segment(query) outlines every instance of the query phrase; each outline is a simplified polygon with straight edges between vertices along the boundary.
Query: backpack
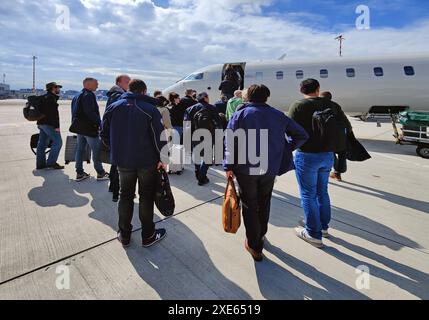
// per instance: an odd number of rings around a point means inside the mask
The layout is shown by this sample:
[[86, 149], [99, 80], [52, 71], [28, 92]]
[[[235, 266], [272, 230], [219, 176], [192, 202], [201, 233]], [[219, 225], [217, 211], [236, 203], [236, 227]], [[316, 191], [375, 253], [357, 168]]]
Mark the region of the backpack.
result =
[[216, 124], [212, 113], [210, 110], [204, 107], [194, 115], [192, 123], [194, 128], [193, 127], [194, 131], [200, 129], [205, 129], [210, 131], [213, 137], [215, 134]]
[[42, 95], [44, 96], [30, 96], [27, 98], [27, 102], [25, 107], [23, 109], [23, 114], [25, 119], [29, 121], [38, 121], [44, 118], [45, 116], [40, 111], [41, 107], [45, 100], [46, 96], [47, 95]]
[[315, 141], [317, 141], [317, 144], [321, 146], [321, 152], [333, 152], [337, 153], [346, 150], [346, 145], [347, 139], [346, 134], [346, 130], [345, 126], [340, 118], [336, 115], [332, 109], [328, 107], [328, 108], [322, 111], [317, 111], [313, 114], [312, 121], [312, 127]]

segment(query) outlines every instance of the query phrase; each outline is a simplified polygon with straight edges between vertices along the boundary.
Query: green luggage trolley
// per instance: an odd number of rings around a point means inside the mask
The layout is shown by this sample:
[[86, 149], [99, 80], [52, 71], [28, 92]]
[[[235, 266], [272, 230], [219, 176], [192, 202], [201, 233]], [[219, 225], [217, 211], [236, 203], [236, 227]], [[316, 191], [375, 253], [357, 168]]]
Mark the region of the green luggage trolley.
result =
[[419, 156], [426, 159], [429, 159], [429, 113], [427, 112], [405, 111], [399, 114], [399, 121], [402, 125], [401, 132], [403, 133], [400, 133], [396, 125], [398, 118], [392, 117], [392, 122], [394, 130], [394, 135], [397, 144], [404, 145], [416, 145], [417, 149], [416, 151]]

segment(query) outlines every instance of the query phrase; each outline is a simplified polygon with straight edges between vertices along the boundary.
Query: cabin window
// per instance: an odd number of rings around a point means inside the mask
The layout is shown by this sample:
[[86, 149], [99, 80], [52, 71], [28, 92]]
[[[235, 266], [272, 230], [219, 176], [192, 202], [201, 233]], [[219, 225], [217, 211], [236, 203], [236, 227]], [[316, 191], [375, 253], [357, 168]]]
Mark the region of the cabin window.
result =
[[405, 66], [404, 69], [405, 75], [410, 76], [414, 76], [415, 74], [415, 72], [414, 67], [410, 66]]
[[376, 67], [375, 69], [374, 67], [374, 72], [375, 76], [379, 77], [383, 77], [384, 75], [384, 71], [382, 67]]
[[327, 69], [324, 69], [320, 70], [320, 77], [323, 78], [328, 78], [329, 74], [329, 73]]
[[347, 68], [346, 71], [347, 77], [354, 78], [356, 75], [355, 69], [353, 68]]
[[299, 79], [303, 79], [304, 77], [304, 71], [300, 70], [296, 71], [296, 78]]
[[198, 73], [196, 74], [192, 74], [190, 75], [186, 78], [185, 79], [186, 81], [203, 80], [204, 78], [204, 73]]
[[277, 81], [278, 80], [283, 80], [284, 78], [284, 72], [282, 71], [278, 71], [276, 74]]

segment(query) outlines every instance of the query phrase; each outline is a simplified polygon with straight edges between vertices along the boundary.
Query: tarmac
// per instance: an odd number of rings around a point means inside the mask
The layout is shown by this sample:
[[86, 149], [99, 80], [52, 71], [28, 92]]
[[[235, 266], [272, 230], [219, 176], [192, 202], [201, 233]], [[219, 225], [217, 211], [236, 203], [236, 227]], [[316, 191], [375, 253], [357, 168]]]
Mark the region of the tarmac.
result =
[[[334, 215], [330, 230], [332, 238], [324, 240], [326, 249], [320, 250], [295, 237], [294, 229], [303, 215], [295, 176], [293, 172], [277, 179], [272, 204], [264, 261], [256, 264], [244, 249], [244, 225], [236, 235], [225, 234], [221, 222], [221, 209], [225, 180], [221, 167], [213, 167], [208, 174], [212, 183], [202, 188], [196, 184], [192, 167], [188, 167], [182, 176], [170, 176], [177, 207], [175, 217], [166, 220], [156, 211], [157, 226], [167, 228], [168, 235], [164, 241], [149, 249], [142, 249], [136, 200], [132, 246], [125, 250], [116, 239], [117, 225], [117, 205], [111, 201], [107, 182], [98, 182], [93, 178], [81, 183], [74, 182], [75, 175], [73, 163], [63, 171], [35, 171], [35, 158], [29, 147], [30, 136], [37, 132], [36, 124], [25, 121], [22, 115], [23, 101], [0, 101], [0, 299], [132, 299], [145, 300], [168, 299], [188, 300], [205, 299], [265, 299], [276, 300], [291, 299], [306, 300], [429, 299], [429, 161], [418, 157], [413, 146], [395, 146], [391, 124], [366, 123], [351, 118], [356, 135], [372, 155], [372, 159], [364, 163], [351, 163], [342, 183], [332, 181], [329, 186]], [[70, 122], [70, 102], [60, 102], [62, 135], [65, 142]], [[85, 170], [95, 176], [93, 166], [85, 164]], [[59, 162], [64, 163], [64, 147]], [[61, 281], [67, 274], [70, 281]]]

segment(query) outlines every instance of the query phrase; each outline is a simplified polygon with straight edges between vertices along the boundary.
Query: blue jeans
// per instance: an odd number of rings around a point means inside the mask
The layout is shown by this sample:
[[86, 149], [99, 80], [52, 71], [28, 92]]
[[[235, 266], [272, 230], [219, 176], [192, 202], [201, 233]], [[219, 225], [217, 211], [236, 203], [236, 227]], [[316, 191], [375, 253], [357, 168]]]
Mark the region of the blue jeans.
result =
[[105, 173], [102, 163], [98, 160], [99, 158], [100, 143], [101, 143], [100, 139], [96, 136], [95, 138], [81, 135], [77, 135], [77, 141], [76, 158], [75, 156], [76, 162], [76, 170], [77, 174], [84, 174], [83, 163], [83, 155], [85, 151], [88, 144], [92, 152], [92, 157], [94, 164], [94, 168], [99, 175]]
[[322, 239], [322, 230], [328, 230], [331, 217], [331, 211], [330, 198], [328, 192], [329, 175], [334, 163], [334, 153], [305, 153], [297, 151], [295, 158], [296, 173], [301, 195], [301, 200], [304, 211], [306, 228], [311, 237], [318, 239]]
[[[41, 169], [42, 168], [51, 166], [57, 163], [60, 151], [62, 147], [62, 141], [61, 134], [55, 131], [55, 128], [49, 125], [39, 125], [40, 134], [37, 149], [37, 160], [36, 164], [37, 168]], [[52, 141], [52, 145], [51, 150], [49, 154], [48, 160], [46, 160], [46, 149], [50, 141]]]

